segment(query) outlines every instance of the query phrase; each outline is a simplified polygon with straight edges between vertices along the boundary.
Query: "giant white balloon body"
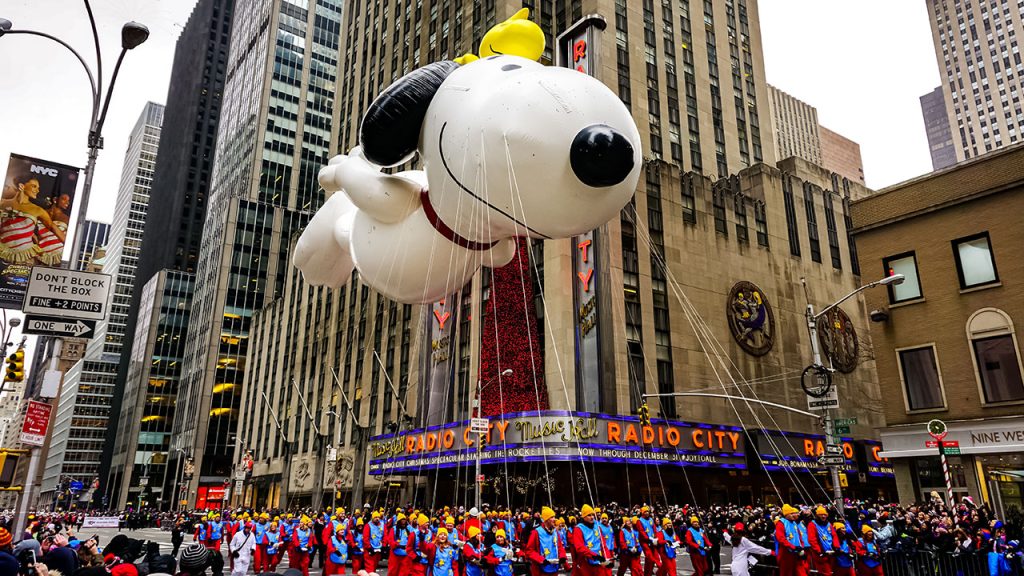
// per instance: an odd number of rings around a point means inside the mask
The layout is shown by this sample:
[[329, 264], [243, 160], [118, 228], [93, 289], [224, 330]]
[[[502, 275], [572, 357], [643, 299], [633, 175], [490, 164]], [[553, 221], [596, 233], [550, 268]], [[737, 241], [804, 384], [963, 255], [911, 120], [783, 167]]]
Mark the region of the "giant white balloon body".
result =
[[[502, 266], [514, 256], [516, 235], [547, 239], [566, 238], [597, 228], [619, 213], [633, 195], [642, 165], [640, 136], [630, 114], [617, 96], [595, 78], [567, 68], [547, 67], [524, 58], [501, 55], [483, 59], [461, 66], [442, 62], [414, 71], [384, 91], [367, 113], [361, 129], [361, 146], [331, 160], [318, 176], [325, 191], [333, 194], [310, 222], [297, 243], [293, 260], [309, 284], [339, 286], [347, 282], [354, 266], [365, 284], [402, 303], [434, 302], [462, 287], [482, 265]], [[384, 174], [379, 167], [406, 162], [418, 151], [424, 170]]]

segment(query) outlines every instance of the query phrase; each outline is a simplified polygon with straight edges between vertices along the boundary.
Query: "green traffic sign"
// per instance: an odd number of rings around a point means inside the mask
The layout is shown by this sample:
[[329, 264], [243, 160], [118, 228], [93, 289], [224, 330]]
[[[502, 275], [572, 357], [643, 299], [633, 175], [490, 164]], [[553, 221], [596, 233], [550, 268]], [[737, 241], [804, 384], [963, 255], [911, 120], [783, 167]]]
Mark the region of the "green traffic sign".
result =
[[848, 427], [854, 425], [858, 423], [858, 419], [855, 417], [850, 418], [835, 419], [835, 426]]
[[846, 425], [836, 425], [835, 428], [835, 433], [838, 434], [850, 434], [850, 427]]
[[942, 449], [944, 454], [948, 456], [951, 455], [961, 455], [961, 449], [958, 447], [943, 447]]

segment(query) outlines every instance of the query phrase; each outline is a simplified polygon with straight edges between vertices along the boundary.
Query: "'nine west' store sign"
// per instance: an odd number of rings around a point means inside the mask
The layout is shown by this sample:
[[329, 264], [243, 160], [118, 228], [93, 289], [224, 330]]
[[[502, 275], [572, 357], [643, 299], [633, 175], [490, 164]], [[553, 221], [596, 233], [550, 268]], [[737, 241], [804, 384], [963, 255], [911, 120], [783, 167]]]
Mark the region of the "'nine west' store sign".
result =
[[[583, 412], [543, 411], [508, 415], [491, 419], [481, 455], [481, 462], [581, 461], [668, 464], [740, 469], [745, 468], [746, 438], [741, 428], [656, 420], [651, 426], [641, 426], [637, 418]], [[457, 466], [475, 461], [477, 436], [470, 429], [468, 420], [394, 435], [372, 437], [368, 448], [371, 474], [400, 473], [423, 473], [427, 469]]]

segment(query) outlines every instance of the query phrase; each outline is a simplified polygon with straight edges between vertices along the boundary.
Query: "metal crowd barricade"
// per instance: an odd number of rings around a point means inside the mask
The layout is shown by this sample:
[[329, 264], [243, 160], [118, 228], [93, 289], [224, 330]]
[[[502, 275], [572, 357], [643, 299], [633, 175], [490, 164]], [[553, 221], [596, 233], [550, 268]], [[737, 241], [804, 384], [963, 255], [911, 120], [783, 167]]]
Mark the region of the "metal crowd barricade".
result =
[[885, 576], [988, 576], [987, 558], [985, 554], [970, 552], [958, 553], [924, 550], [906, 551], [893, 549], [883, 553], [882, 564]]

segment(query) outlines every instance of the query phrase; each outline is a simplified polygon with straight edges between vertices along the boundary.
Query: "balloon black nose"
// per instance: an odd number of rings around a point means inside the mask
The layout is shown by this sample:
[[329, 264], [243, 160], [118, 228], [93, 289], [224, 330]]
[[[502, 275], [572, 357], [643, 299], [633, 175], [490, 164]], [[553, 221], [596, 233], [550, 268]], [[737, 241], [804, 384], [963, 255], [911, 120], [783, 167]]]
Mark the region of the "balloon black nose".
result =
[[634, 168], [634, 149], [632, 143], [621, 133], [606, 125], [592, 125], [581, 130], [574, 139], [570, 151], [570, 161], [572, 169], [581, 182], [593, 187], [608, 187], [621, 183]]

